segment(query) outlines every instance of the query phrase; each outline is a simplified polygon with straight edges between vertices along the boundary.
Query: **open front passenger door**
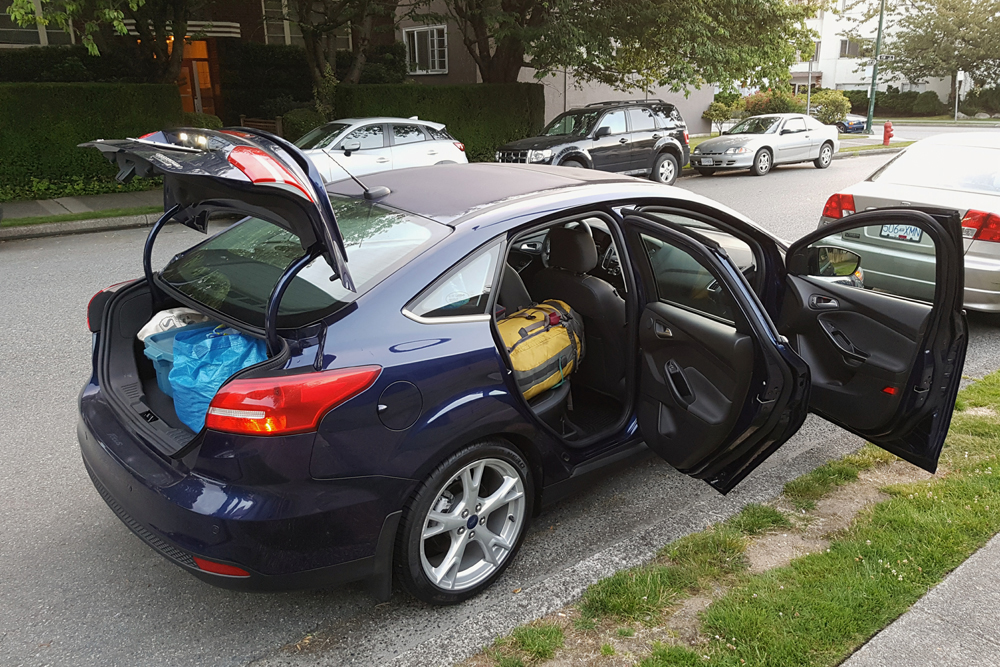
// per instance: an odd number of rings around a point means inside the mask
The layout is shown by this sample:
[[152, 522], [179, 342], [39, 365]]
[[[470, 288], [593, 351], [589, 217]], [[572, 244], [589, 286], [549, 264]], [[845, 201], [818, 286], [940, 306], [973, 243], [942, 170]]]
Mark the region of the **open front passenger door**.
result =
[[647, 445], [681, 472], [704, 480], [724, 494], [730, 490], [800, 428], [807, 411], [809, 369], [781, 337], [728, 252], [715, 241], [672, 221], [635, 214], [624, 219], [629, 256], [639, 280], [639, 351], [637, 420]]

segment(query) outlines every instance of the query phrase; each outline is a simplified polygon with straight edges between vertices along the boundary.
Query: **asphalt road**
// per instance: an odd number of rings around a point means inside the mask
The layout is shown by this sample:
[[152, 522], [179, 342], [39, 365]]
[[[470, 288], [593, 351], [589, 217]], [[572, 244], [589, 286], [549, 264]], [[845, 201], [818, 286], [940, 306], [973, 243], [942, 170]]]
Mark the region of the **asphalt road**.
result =
[[[651, 455], [606, 477], [591, 490], [544, 513], [534, 525], [519, 558], [491, 591], [459, 607], [430, 609], [397, 592], [389, 603], [376, 606], [359, 585], [334, 590], [275, 594], [245, 594], [216, 589], [199, 582], [153, 552], [130, 533], [102, 502], [83, 470], [76, 442], [76, 396], [90, 370], [90, 338], [85, 328], [86, 302], [99, 288], [140, 275], [143, 230], [0, 243], [0, 283], [5, 286], [0, 315], [7, 324], [0, 332], [0, 427], [0, 495], [6, 502], [0, 518], [0, 665], [117, 665], [170, 666], [450, 664], [517, 624], [561, 606], [597, 578], [648, 557], [661, 544], [731, 514], [747, 502], [774, 497], [784, 482], [859, 445], [857, 439], [812, 417], [800, 433], [725, 499], [702, 483], [683, 477]], [[726, 203], [790, 240], [813, 229], [827, 195], [867, 175], [888, 157], [882, 156], [836, 161], [826, 172], [809, 167], [780, 167], [762, 179], [738, 174], [684, 179], [680, 185]], [[967, 375], [979, 376], [998, 367], [999, 320], [973, 316]], [[154, 265], [200, 238], [194, 232], [174, 227], [163, 231]]]

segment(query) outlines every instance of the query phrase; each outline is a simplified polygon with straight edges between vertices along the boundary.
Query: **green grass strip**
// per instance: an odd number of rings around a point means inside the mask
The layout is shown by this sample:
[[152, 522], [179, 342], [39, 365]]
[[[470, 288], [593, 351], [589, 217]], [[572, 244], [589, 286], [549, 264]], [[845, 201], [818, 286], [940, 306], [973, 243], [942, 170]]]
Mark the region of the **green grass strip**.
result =
[[11, 227], [60, 222], [69, 222], [73, 221], [144, 215], [163, 212], [162, 206], [143, 206], [145, 207], [122, 208], [80, 213], [71, 213], [55, 215], [0, 220], [0, 227]]
[[851, 152], [859, 152], [863, 151], [884, 149], [891, 148], [903, 148], [910, 145], [915, 142], [909, 141], [911, 142], [894, 142], [888, 147], [881, 144], [852, 145], [848, 146], [842, 146], [839, 151], [840, 153]]

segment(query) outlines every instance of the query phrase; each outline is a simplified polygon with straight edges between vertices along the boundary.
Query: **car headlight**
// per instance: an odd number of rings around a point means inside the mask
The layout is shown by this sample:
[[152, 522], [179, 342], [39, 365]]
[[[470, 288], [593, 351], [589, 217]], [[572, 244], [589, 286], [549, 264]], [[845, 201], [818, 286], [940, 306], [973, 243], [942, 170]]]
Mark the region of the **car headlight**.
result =
[[752, 152], [749, 148], [745, 147], [732, 147], [725, 150], [725, 154], [740, 154]]
[[529, 162], [539, 162], [551, 159], [552, 155], [552, 151], [549, 149], [542, 150], [536, 150], [530, 151], [529, 156]]
[[700, 146], [696, 146], [693, 150], [694, 153], [699, 153], [701, 152], [701, 148]]

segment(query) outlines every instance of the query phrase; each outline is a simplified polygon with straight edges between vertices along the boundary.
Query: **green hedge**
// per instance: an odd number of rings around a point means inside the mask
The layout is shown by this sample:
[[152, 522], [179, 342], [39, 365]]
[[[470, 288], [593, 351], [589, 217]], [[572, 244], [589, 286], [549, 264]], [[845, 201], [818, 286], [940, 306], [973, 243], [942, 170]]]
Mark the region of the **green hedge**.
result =
[[[880, 116], [899, 116], [903, 117], [941, 114], [944, 107], [936, 93], [929, 91], [922, 93], [914, 91], [901, 92], [897, 87], [889, 86], [886, 91], [877, 91], [875, 101], [875, 115]], [[869, 103], [868, 90], [852, 90], [842, 91], [851, 102], [853, 112], [862, 115], [867, 115]]]
[[393, 116], [406, 118], [412, 116], [445, 124], [450, 134], [466, 145], [466, 152], [470, 161], [492, 161], [498, 146], [513, 140], [535, 135], [542, 129], [544, 122], [544, 91], [541, 84], [527, 83], [507, 84], [433, 85], [406, 84], [392, 85], [339, 85], [336, 94], [336, 118], [379, 116]]
[[222, 119], [226, 125], [238, 125], [240, 115], [257, 118], [271, 118], [308, 103], [313, 99], [312, 84], [303, 48], [294, 46], [261, 44], [234, 40], [218, 40], [218, 51], [222, 100]]
[[138, 57], [133, 48], [114, 42], [102, 46], [100, 56], [90, 56], [84, 46], [58, 46], [32, 47], [21, 49], [0, 49], [0, 82], [116, 82], [141, 83], [153, 80], [155, 75], [152, 69], [152, 63]]
[[177, 86], [168, 84], [45, 83], [0, 83], [0, 183], [7, 185], [28, 184], [34, 179], [64, 180], [114, 176], [117, 170], [94, 149], [79, 149], [77, 144], [90, 140], [135, 137], [161, 128], [180, 125], [182, 117], [181, 104]]

